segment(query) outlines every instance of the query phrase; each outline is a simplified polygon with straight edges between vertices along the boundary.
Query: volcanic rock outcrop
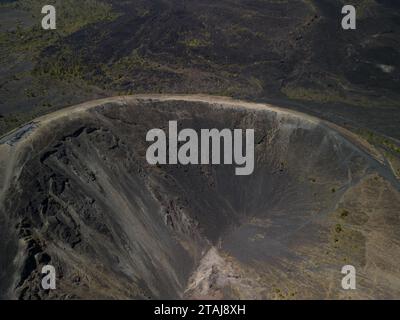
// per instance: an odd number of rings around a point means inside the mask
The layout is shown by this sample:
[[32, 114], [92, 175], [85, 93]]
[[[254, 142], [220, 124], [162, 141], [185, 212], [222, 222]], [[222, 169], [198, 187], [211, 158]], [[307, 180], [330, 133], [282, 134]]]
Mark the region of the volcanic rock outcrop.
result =
[[[400, 201], [399, 185], [385, 161], [373, 148], [347, 131], [321, 120], [280, 108], [209, 96], [189, 96], [148, 95], [119, 97], [89, 102], [47, 115], [2, 138], [0, 142], [0, 298], [39, 299], [62, 299], [252, 298], [256, 299], [343, 298], [394, 298], [400, 291]], [[232, 165], [149, 165], [146, 160], [146, 133], [153, 128], [167, 129], [170, 120], [178, 121], [179, 128], [206, 129], [210, 128], [255, 129], [255, 170], [251, 176], [236, 176]], [[57, 290], [41, 289], [41, 267], [47, 264], [54, 265], [57, 273]], [[353, 265], [357, 271], [357, 290], [344, 291], [341, 286], [343, 265]]]

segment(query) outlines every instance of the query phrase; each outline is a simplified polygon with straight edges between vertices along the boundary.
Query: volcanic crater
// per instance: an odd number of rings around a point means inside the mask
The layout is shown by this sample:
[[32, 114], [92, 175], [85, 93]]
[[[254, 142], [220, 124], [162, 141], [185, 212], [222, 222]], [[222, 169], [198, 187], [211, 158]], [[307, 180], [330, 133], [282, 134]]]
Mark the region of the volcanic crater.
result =
[[[136, 95], [92, 101], [44, 116], [0, 139], [0, 297], [26, 299], [153, 299], [210, 298], [253, 299], [394, 298], [400, 290], [400, 185], [383, 157], [364, 141], [344, 129], [313, 117], [274, 106], [203, 95]], [[234, 165], [149, 165], [146, 160], [146, 133], [153, 128], [167, 129], [169, 121], [177, 121], [180, 129], [255, 129], [255, 169], [251, 176], [236, 176]], [[357, 290], [344, 291], [341, 286], [341, 267], [350, 264], [357, 269]], [[55, 266], [57, 273], [57, 290], [41, 289], [41, 267], [47, 264]]]

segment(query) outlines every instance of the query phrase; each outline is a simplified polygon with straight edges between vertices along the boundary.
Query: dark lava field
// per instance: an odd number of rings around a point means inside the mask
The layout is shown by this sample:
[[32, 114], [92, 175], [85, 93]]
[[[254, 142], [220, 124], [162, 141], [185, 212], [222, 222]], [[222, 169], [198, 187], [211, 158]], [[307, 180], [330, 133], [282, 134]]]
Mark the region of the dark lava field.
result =
[[276, 103], [308, 112], [350, 128], [362, 128], [399, 139], [400, 45], [400, 5], [398, 1], [382, 0], [356, 0], [352, 2], [357, 8], [357, 30], [344, 31], [341, 27], [341, 7], [348, 2], [337, 0], [292, 0], [288, 1], [262, 0], [138, 0], [134, 1], [106, 0], [101, 1], [77, 0], [54, 1], [58, 13], [57, 30], [48, 32], [41, 29], [41, 0], [2, 0], [0, 6], [0, 116], [0, 132], [4, 133], [33, 118], [59, 108], [97, 98], [126, 94], [147, 93], [204, 93]]

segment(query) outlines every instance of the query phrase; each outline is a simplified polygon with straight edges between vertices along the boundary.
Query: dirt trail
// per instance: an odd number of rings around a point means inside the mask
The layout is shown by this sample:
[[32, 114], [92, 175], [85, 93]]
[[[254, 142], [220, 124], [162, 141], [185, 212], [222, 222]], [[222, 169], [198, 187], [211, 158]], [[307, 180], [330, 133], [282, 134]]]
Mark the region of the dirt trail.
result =
[[[99, 105], [110, 103], [121, 103], [125, 104], [130, 102], [143, 100], [166, 101], [181, 101], [202, 102], [226, 108], [244, 108], [250, 110], [262, 110], [275, 112], [284, 115], [293, 115], [312, 124], [323, 124], [339, 133], [351, 141], [356, 145], [368, 152], [379, 162], [383, 163], [382, 155], [372, 146], [368, 142], [346, 129], [334, 124], [300, 112], [264, 103], [253, 103], [221, 96], [214, 96], [199, 94], [188, 95], [182, 94], [140, 94], [128, 96], [118, 96], [89, 101], [84, 103], [64, 108], [55, 112], [42, 116], [21, 127], [13, 132], [2, 137], [0, 141], [0, 154], [1, 152], [1, 143], [16, 141], [21, 137], [17, 137], [22, 130], [29, 132], [35, 129], [36, 125], [43, 126], [52, 121], [60, 118], [73, 116], [81, 112], [85, 112]], [[28, 125], [30, 130], [24, 130]], [[33, 122], [35, 125], [29, 126]]]

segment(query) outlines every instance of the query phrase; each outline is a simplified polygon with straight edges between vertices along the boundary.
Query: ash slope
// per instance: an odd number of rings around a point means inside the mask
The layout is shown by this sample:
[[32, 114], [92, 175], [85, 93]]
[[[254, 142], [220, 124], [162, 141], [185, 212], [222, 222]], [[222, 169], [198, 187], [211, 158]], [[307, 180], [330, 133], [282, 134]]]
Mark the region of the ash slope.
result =
[[[400, 201], [399, 186], [385, 162], [372, 148], [346, 131], [318, 119], [271, 106], [208, 96], [187, 96], [147, 95], [104, 99], [65, 109], [38, 119], [32, 124], [3, 138], [0, 145], [1, 207], [0, 234], [0, 293], [3, 298], [37, 299], [214, 298], [298, 299], [305, 298], [395, 298], [400, 290]], [[167, 127], [169, 120], [177, 120], [180, 128], [254, 128], [256, 133], [256, 161], [254, 174], [247, 177], [235, 176], [233, 166], [149, 166], [145, 159], [147, 130]], [[358, 273], [357, 291], [341, 291], [341, 267], [346, 264], [354, 264]], [[41, 267], [50, 262], [57, 270], [57, 290], [48, 292], [40, 289]]]

